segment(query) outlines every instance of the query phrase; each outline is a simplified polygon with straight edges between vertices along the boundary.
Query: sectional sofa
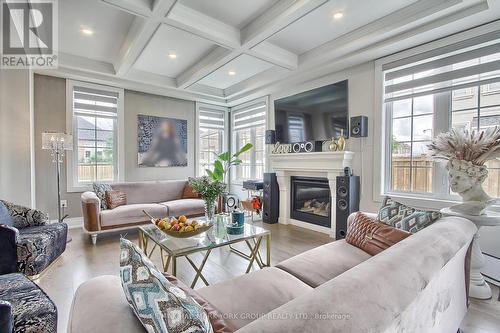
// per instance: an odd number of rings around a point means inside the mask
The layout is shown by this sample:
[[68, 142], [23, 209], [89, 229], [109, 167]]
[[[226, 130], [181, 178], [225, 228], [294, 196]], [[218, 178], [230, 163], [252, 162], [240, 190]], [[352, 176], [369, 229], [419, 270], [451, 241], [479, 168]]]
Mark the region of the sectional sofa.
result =
[[113, 190], [121, 191], [126, 194], [127, 204], [113, 209], [101, 210], [101, 203], [96, 193], [90, 191], [84, 192], [81, 196], [82, 210], [84, 222], [84, 231], [90, 234], [92, 238], [92, 241], [95, 245], [98, 234], [111, 231], [131, 228], [150, 222], [143, 210], [156, 217], [160, 217], [186, 215], [187, 217], [204, 216], [204, 200], [197, 198], [187, 198], [183, 196], [184, 190], [188, 182], [185, 180], [171, 180], [167, 181], [134, 182], [111, 184]]
[[[225, 315], [231, 326], [239, 333], [274, 332], [425, 332], [457, 332], [467, 310], [470, 251], [471, 242], [477, 229], [474, 224], [464, 218], [446, 217], [373, 257], [341, 240], [321, 246], [284, 261], [275, 266], [196, 290], [198, 294]], [[86, 282], [78, 288], [72, 306], [68, 329], [68, 333], [91, 333], [106, 332], [137, 333], [145, 331], [126, 301], [118, 276], [101, 276]]]

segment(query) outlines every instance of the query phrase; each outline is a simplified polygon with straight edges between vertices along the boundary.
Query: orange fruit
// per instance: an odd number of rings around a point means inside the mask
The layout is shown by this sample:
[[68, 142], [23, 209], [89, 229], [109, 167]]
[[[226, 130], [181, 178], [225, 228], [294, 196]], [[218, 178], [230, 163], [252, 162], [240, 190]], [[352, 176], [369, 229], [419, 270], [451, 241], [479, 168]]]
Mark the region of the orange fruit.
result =
[[182, 216], [179, 216], [178, 220], [180, 221], [178, 222], [185, 223], [187, 221], [187, 217], [185, 215], [181, 215]]

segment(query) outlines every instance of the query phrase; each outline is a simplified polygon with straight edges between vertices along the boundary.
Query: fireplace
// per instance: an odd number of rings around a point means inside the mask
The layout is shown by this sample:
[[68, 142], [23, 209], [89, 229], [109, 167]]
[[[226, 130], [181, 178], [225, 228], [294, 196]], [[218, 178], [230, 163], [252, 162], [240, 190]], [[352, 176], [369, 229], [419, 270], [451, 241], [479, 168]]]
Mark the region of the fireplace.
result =
[[329, 228], [331, 227], [331, 196], [329, 183], [327, 178], [309, 177], [301, 177], [291, 176], [291, 197], [290, 214], [291, 218]]

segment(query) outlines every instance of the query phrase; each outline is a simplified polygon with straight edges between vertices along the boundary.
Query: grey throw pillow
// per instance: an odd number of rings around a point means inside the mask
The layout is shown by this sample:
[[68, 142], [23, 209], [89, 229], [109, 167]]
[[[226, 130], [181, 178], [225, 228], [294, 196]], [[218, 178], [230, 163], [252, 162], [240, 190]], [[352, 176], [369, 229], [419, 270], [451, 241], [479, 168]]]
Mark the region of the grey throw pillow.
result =
[[424, 228], [433, 223], [441, 217], [441, 213], [434, 211], [420, 210], [403, 204], [396, 201], [389, 197], [386, 197], [383, 202], [382, 206], [379, 211], [377, 219], [386, 224], [409, 232], [414, 233]]
[[155, 333], [179, 333], [183, 332], [204, 333], [214, 333], [206, 311], [194, 299], [181, 289], [170, 282], [163, 274], [159, 272], [151, 261], [136, 245], [125, 239], [121, 239], [120, 273], [123, 289], [127, 300], [136, 315], [148, 332]]
[[112, 189], [111, 185], [104, 183], [93, 183], [93, 189], [95, 193], [100, 200], [101, 209], [105, 210], [108, 209], [107, 204], [105, 199], [105, 195], [106, 191], [112, 191]]

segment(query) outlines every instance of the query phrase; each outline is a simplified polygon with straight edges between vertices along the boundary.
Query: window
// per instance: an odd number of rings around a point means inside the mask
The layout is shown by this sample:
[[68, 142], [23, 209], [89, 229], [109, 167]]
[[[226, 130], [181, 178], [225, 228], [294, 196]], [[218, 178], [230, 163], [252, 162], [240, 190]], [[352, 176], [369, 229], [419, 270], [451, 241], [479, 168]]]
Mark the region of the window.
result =
[[[385, 194], [406, 194], [443, 199], [454, 199], [455, 193], [449, 193], [447, 175], [444, 164], [431, 161], [427, 155], [427, 146], [438, 133], [454, 128], [464, 128], [470, 130], [481, 130], [491, 126], [500, 126], [500, 61], [500, 40], [493, 40], [479, 45], [471, 43], [463, 49], [448, 47], [438, 50], [434, 50], [390, 63], [382, 66], [384, 73], [384, 109], [387, 132], [385, 140], [386, 144], [385, 173]], [[493, 197], [500, 197], [500, 161], [488, 161], [489, 175], [484, 186], [486, 191]]]
[[267, 102], [264, 100], [257, 100], [232, 109], [231, 114], [232, 148], [233, 151], [240, 148], [248, 143], [253, 144], [254, 148], [240, 156], [242, 163], [232, 170], [232, 178], [233, 182], [239, 182], [249, 179], [262, 179], [265, 166], [265, 137]]
[[197, 104], [198, 134], [199, 141], [198, 144], [198, 156], [197, 175], [199, 176], [206, 175], [206, 169], [212, 169], [216, 156], [226, 150], [227, 146], [225, 143], [225, 131], [226, 117], [228, 112], [227, 108], [204, 104]]
[[72, 175], [72, 183], [67, 186], [76, 188], [84, 187], [94, 182], [103, 182], [110, 183], [118, 181], [120, 177], [119, 167], [118, 134], [120, 111], [122, 102], [123, 90], [90, 84], [70, 81], [68, 85], [69, 91], [69, 114], [72, 121], [72, 129], [74, 145], [69, 171]]

